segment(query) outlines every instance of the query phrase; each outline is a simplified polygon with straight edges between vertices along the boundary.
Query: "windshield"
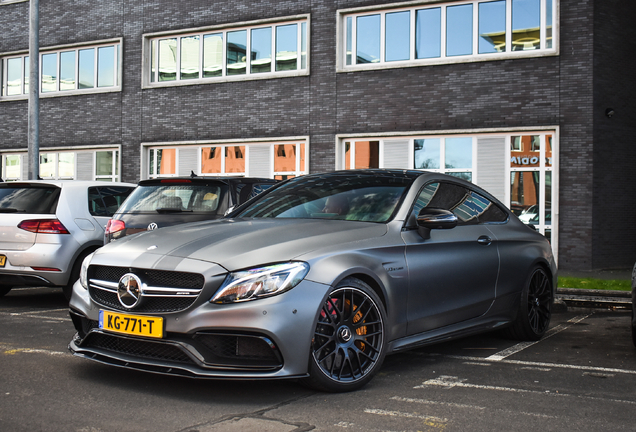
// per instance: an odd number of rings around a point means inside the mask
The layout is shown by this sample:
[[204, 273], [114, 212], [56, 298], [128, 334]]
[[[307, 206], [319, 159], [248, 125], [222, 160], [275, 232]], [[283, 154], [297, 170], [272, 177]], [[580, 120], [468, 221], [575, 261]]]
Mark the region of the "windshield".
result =
[[117, 213], [151, 213], [174, 212], [184, 212], [203, 213], [213, 215], [223, 215], [227, 209], [227, 200], [228, 186], [224, 184], [215, 185], [169, 184], [138, 186], [121, 206]]
[[10, 213], [15, 212], [31, 214], [55, 214], [57, 206], [60, 190], [57, 186], [21, 185], [8, 185], [5, 187], [0, 187], [0, 213]]
[[326, 174], [319, 176], [298, 177], [264, 195], [239, 213], [235, 217], [264, 218], [295, 218], [330, 219], [377, 222], [389, 221], [412, 182], [410, 178], [388, 176], [376, 176], [332, 175]]

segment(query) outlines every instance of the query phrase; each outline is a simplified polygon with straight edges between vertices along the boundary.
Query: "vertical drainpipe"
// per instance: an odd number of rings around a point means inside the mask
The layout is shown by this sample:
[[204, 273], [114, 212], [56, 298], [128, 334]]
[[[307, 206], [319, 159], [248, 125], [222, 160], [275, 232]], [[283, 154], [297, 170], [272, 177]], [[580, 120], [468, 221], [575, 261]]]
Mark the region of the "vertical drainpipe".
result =
[[30, 0], [29, 29], [29, 86], [28, 109], [28, 180], [35, 180], [39, 178], [39, 76], [39, 4], [39, 0]]

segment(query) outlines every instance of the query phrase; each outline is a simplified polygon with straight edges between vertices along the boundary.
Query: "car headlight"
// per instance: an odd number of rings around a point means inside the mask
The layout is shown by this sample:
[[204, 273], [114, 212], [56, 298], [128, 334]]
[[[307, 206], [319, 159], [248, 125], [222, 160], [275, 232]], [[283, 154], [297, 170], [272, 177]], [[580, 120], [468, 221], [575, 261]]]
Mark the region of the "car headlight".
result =
[[279, 294], [289, 290], [301, 282], [309, 270], [309, 264], [302, 262], [291, 262], [287, 263], [277, 264], [230, 273], [225, 280], [223, 284], [210, 301], [213, 303], [221, 304], [248, 301], [271, 296]]
[[80, 284], [86, 289], [88, 289], [87, 273], [88, 267], [92, 258], [94, 254], [93, 252], [85, 257], [82, 263], [80, 273]]

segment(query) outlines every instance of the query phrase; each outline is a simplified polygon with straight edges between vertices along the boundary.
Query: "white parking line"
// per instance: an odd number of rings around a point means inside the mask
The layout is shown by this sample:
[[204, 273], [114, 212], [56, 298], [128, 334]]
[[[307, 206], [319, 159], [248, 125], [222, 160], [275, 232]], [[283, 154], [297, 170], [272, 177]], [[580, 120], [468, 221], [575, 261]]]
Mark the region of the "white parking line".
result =
[[66, 355], [69, 353], [49, 350], [44, 349], [26, 348], [15, 348], [8, 345], [4, 345], [0, 344], [0, 353], [6, 355], [14, 355], [20, 353], [34, 353], [50, 355], [51, 356]]
[[434, 386], [443, 387], [447, 389], [451, 389], [455, 387], [506, 392], [517, 393], [543, 395], [548, 395], [558, 397], [573, 397], [582, 399], [607, 401], [627, 404], [632, 405], [636, 405], [636, 401], [614, 399], [610, 399], [580, 395], [576, 395], [547, 390], [541, 391], [498, 386], [483, 385], [466, 383], [467, 379], [461, 379], [454, 376], [447, 376], [443, 375], [437, 378], [425, 381], [422, 385], [416, 386], [413, 389], [422, 389]]
[[569, 325], [559, 325], [549, 330], [541, 340], [537, 341], [520, 343], [485, 358], [485, 360], [496, 361], [500, 361], [527, 348], [547, 339], [569, 328], [573, 324], [579, 323], [593, 314], [593, 312], [589, 314], [578, 316], [568, 320]]

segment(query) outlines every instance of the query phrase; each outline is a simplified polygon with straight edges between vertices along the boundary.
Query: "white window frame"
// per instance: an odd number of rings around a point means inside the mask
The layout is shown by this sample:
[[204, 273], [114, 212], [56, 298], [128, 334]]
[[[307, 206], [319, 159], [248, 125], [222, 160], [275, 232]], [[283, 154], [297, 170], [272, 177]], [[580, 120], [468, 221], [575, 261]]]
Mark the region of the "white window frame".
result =
[[[500, 155], [506, 160], [501, 160], [501, 166], [506, 168], [501, 172], [501, 180], [504, 185], [504, 197], [499, 197], [500, 201], [510, 208], [511, 202], [511, 189], [510, 180], [512, 172], [521, 171], [540, 171], [540, 208], [543, 210], [538, 224], [534, 224], [537, 231], [545, 235], [549, 230], [549, 237], [556, 259], [558, 259], [559, 207], [559, 126], [550, 126], [546, 127], [474, 130], [405, 132], [374, 134], [376, 135], [350, 134], [337, 135], [335, 145], [336, 153], [335, 170], [345, 170], [345, 142], [364, 141], [380, 141], [379, 168], [384, 168], [384, 143], [396, 140], [408, 140], [408, 165], [401, 168], [408, 169], [414, 169], [415, 162], [414, 153], [414, 141], [418, 139], [464, 137], [473, 137], [472, 156], [472, 170], [460, 169], [421, 169], [427, 171], [451, 174], [458, 171], [463, 172], [472, 171], [472, 183], [479, 184], [480, 173], [477, 166], [478, 156], [478, 140], [488, 138], [502, 138], [506, 147], [501, 149]], [[541, 163], [539, 167], [527, 168], [511, 168], [511, 160], [512, 154], [510, 146], [512, 136], [523, 136], [526, 135], [540, 135], [540, 148], [539, 156]], [[546, 172], [551, 172], [551, 224], [545, 224], [545, 204]], [[547, 135], [552, 135], [552, 158], [550, 168], [545, 163], [545, 140]], [[441, 164], [444, 164], [444, 146], [441, 144], [440, 153]], [[353, 144], [352, 157], [355, 158], [355, 148]]]
[[[275, 176], [301, 176], [309, 173], [309, 153], [310, 147], [308, 135], [299, 137], [287, 137], [276, 139], [217, 140], [150, 143], [142, 143], [140, 151], [142, 163], [140, 167], [140, 179], [179, 177], [189, 176], [192, 172], [201, 177], [246, 177], [255, 176], [250, 171], [250, 150], [256, 148], [268, 148], [269, 162], [268, 178], [275, 178]], [[212, 147], [221, 148], [225, 153], [225, 147], [245, 146], [245, 173], [236, 173], [224, 172], [225, 157], [222, 158], [222, 173], [201, 173], [201, 162], [202, 148]], [[296, 169], [292, 171], [279, 172], [274, 170], [275, 164], [275, 147], [280, 144], [287, 144], [304, 145], [304, 151], [305, 163], [304, 167], [300, 166], [300, 151], [296, 150]], [[150, 174], [150, 151], [159, 149], [176, 149], [175, 174]], [[188, 167], [186, 172], [180, 172], [179, 156], [180, 150], [193, 150], [197, 151], [196, 166]], [[156, 168], [156, 151], [154, 164]]]
[[[39, 98], [70, 96], [84, 94], [121, 92], [122, 74], [123, 38], [117, 38], [108, 40], [94, 41], [78, 44], [64, 45], [41, 48], [39, 53], [40, 57], [40, 70], [39, 77], [40, 81]], [[24, 72], [25, 68], [24, 59], [30, 55], [27, 50], [8, 53], [0, 53], [0, 60], [2, 67], [1, 73], [2, 79], [2, 94], [0, 94], [0, 101], [22, 100], [28, 98], [28, 92], [25, 92], [25, 79]], [[98, 87], [98, 49], [106, 46], [114, 46], [114, 74], [113, 78], [115, 85], [106, 87]], [[79, 50], [95, 48], [94, 65], [94, 88], [79, 89]], [[69, 90], [60, 90], [60, 52], [75, 51], [75, 89]], [[42, 56], [49, 54], [57, 54], [57, 74], [56, 91], [42, 92]], [[22, 58], [22, 93], [18, 95], [5, 95], [7, 88], [7, 78], [8, 60], [12, 58]]]
[[[310, 14], [299, 15], [214, 26], [210, 26], [192, 29], [187, 29], [177, 32], [166, 32], [150, 33], [142, 35], [142, 88], [155, 88], [216, 83], [224, 82], [254, 80], [306, 76], [310, 74]], [[246, 48], [247, 53], [251, 52], [251, 30], [262, 28], [270, 27], [272, 31], [272, 66], [270, 72], [251, 72], [251, 59], [249, 55], [246, 56], [246, 73], [239, 75], [227, 75], [227, 33], [245, 30], [247, 35]], [[275, 71], [276, 59], [276, 27], [297, 23], [297, 45], [298, 53], [296, 70], [280, 71]], [[160, 40], [177, 38], [176, 80], [158, 82], [158, 75], [159, 71], [158, 64], [154, 72], [154, 80], [151, 79], [153, 46]], [[222, 72], [220, 77], [203, 77], [203, 44], [205, 35], [221, 33], [223, 37], [222, 54]], [[181, 68], [180, 64], [181, 50], [181, 38], [199, 35], [199, 78], [181, 79]], [[305, 41], [305, 51], [303, 51], [303, 41]], [[303, 27], [305, 27], [305, 34], [303, 39]], [[303, 56], [306, 62], [303, 68]]]
[[[437, 0], [421, 0], [417, 1], [404, 2], [387, 5], [337, 10], [337, 45], [336, 68], [337, 72], [347, 72], [374, 69], [384, 69], [425, 66], [430, 65], [464, 63], [535, 57], [554, 56], [559, 54], [559, 0], [552, 0], [552, 48], [546, 48], [546, 0], [541, 0], [540, 15], [540, 49], [524, 51], [512, 51], [512, 13], [511, 0], [506, 0], [506, 51], [501, 53], [478, 53], [479, 30], [478, 24], [479, 4], [497, 0], [478, 0], [458, 2], [441, 2]], [[473, 32], [472, 37], [473, 53], [469, 55], [446, 56], [446, 7], [473, 4]], [[441, 8], [441, 48], [440, 57], [421, 59], [415, 59], [415, 11], [428, 8]], [[410, 10], [410, 60], [385, 62], [385, 17], [387, 13], [401, 12]], [[380, 61], [375, 63], [356, 64], [356, 17], [375, 14], [381, 14], [380, 47]], [[352, 17], [352, 43], [351, 52], [352, 64], [347, 66], [346, 61], [347, 54], [346, 45], [347, 30], [346, 22], [348, 17]]]
[[[121, 149], [105, 149], [103, 150], [95, 150], [93, 153], [93, 174], [94, 180], [99, 181], [106, 180], [112, 182], [119, 182], [120, 180], [121, 166], [120, 168], [121, 160]], [[100, 174], [99, 176], [97, 173], [97, 152], [111, 152], [112, 158], [111, 174], [109, 175]]]
[[[108, 180], [114, 182], [120, 182], [121, 174], [121, 145], [104, 145], [102, 146], [86, 146], [68, 147], [40, 148], [39, 153], [51, 153], [56, 154], [55, 161], [55, 176], [44, 178], [50, 180], [71, 180], [71, 178], [66, 177], [60, 179], [58, 173], [59, 153], [74, 153], [74, 174], [72, 180], [76, 180], [78, 176], [77, 168], [78, 162], [78, 156], [83, 153], [91, 152], [93, 160], [93, 167], [91, 180]], [[96, 176], [96, 152], [107, 151], [118, 152], [120, 156], [117, 161], [117, 166], [113, 165], [115, 172], [119, 174]], [[0, 150], [2, 166], [2, 175], [5, 175], [6, 165], [6, 156], [20, 156], [20, 178], [12, 178], [8, 180], [2, 177], [6, 181], [16, 181], [29, 180], [25, 177], [26, 167], [22, 164], [28, 164], [28, 149], [15, 149], [11, 150]]]

